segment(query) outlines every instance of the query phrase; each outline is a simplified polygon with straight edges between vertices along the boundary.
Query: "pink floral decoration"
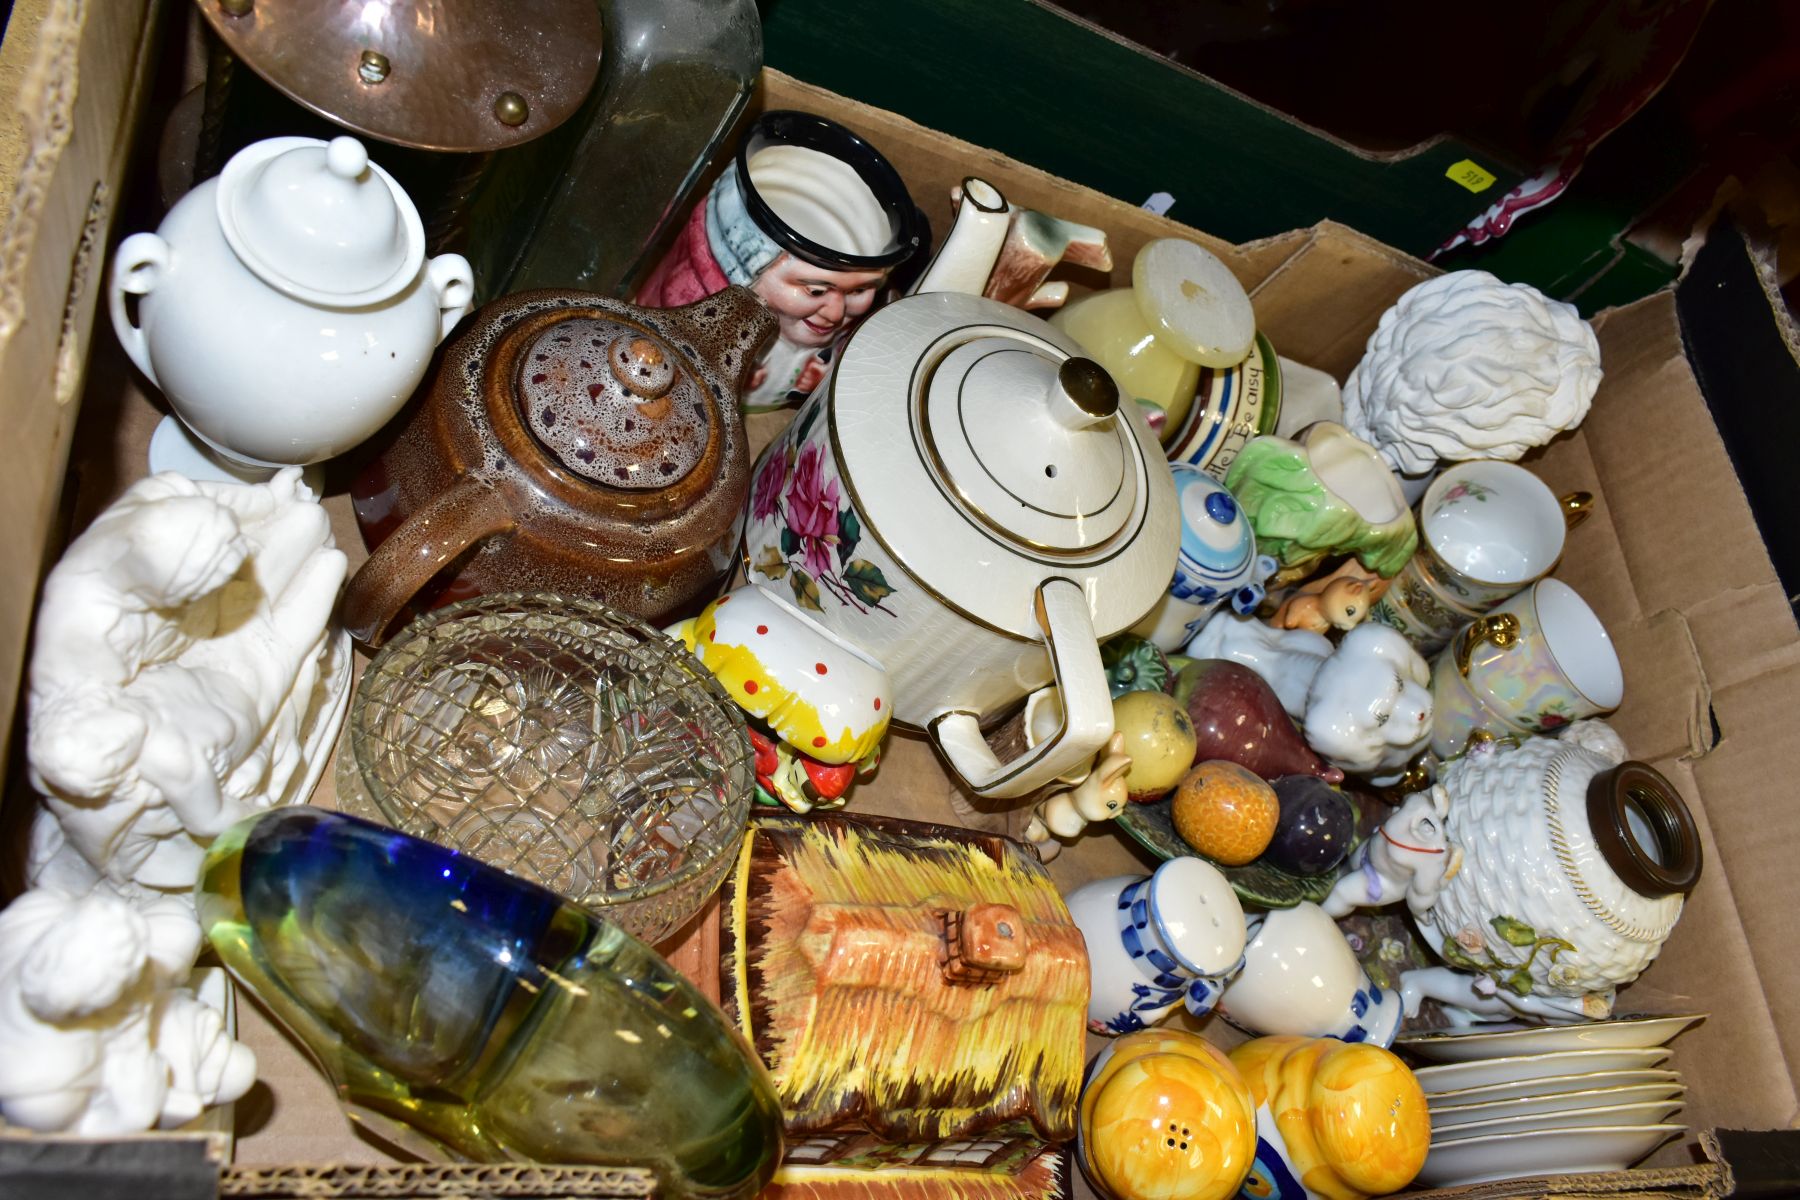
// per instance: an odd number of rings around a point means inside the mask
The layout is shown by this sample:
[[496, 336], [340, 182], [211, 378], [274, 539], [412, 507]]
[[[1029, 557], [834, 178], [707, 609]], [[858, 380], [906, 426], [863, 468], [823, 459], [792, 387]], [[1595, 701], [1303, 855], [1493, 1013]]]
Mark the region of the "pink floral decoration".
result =
[[787, 495], [787, 525], [800, 542], [799, 553], [809, 572], [816, 576], [827, 574], [834, 570], [831, 547], [838, 535], [839, 492], [837, 481], [823, 479], [821, 450], [816, 444], [809, 444], [800, 450]]

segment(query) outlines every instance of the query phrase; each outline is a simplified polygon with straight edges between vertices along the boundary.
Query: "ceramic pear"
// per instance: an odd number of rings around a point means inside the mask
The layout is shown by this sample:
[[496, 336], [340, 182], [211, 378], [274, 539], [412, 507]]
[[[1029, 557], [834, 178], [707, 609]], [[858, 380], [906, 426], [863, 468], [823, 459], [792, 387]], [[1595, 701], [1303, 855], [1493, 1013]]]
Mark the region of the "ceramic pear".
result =
[[1220, 759], [1236, 762], [1268, 780], [1286, 775], [1311, 774], [1333, 783], [1341, 782], [1344, 772], [1321, 761], [1306, 745], [1271, 687], [1250, 668], [1228, 660], [1208, 659], [1189, 664], [1178, 675], [1176, 697], [1185, 700], [1197, 738], [1196, 762]]

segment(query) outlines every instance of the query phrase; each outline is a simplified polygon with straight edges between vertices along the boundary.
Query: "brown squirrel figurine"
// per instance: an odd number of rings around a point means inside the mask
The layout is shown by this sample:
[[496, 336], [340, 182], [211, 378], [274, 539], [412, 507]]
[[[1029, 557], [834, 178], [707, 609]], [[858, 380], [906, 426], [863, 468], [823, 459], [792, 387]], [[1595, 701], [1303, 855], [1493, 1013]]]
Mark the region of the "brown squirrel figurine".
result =
[[1391, 582], [1369, 571], [1353, 558], [1334, 571], [1309, 582], [1290, 595], [1279, 607], [1268, 622], [1278, 629], [1303, 629], [1322, 634], [1333, 628], [1347, 631], [1363, 621], [1376, 601], [1384, 594]]

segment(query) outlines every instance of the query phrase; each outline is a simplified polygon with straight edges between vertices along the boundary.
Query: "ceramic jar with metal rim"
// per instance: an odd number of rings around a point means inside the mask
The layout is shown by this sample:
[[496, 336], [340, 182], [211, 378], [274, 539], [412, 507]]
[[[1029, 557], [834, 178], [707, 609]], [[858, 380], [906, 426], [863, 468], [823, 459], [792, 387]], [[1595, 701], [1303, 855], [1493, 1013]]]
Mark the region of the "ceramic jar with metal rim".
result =
[[[1162, 596], [1174, 572], [1181, 523], [1167, 463], [1136, 405], [1121, 405], [1113, 380], [1056, 329], [1010, 306], [960, 292], [913, 295], [875, 313], [850, 336], [830, 374], [760, 461], [754, 477], [744, 550], [750, 580], [791, 596], [800, 610], [884, 665], [893, 686], [894, 721], [928, 731], [958, 776], [982, 795], [1023, 796], [1092, 756], [1112, 733], [1111, 698], [1096, 642], [1131, 627]], [[1059, 689], [1064, 719], [1059, 732], [1008, 764], [999, 763], [980, 732], [1029, 694], [1054, 682]]]
[[1504, 740], [1473, 751], [1446, 766], [1439, 782], [1449, 796], [1448, 836], [1465, 850], [1463, 870], [1445, 880], [1433, 906], [1418, 924], [1427, 939], [1451, 965], [1491, 975], [1502, 997], [1572, 997], [1609, 990], [1633, 981], [1655, 958], [1701, 874], [1702, 850], [1694, 819], [1674, 787], [1653, 768], [1601, 748], [1599, 740], [1530, 737], [1515, 746]]

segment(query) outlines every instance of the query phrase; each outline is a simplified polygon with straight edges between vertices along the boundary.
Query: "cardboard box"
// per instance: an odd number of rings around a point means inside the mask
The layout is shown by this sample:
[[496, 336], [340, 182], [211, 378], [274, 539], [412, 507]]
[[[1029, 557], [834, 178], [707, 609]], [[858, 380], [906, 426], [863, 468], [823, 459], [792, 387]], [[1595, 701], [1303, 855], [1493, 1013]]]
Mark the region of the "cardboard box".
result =
[[[1587, 424], [1529, 462], [1557, 491], [1585, 488], [1597, 496], [1596, 516], [1574, 533], [1560, 574], [1591, 601], [1618, 641], [1628, 683], [1616, 724], [1633, 750], [1672, 778], [1694, 809], [1709, 857], [1705, 876], [1660, 962], [1622, 997], [1621, 1009], [1710, 1012], [1710, 1019], [1677, 1041], [1675, 1062], [1690, 1083], [1688, 1126], [1787, 1127], [1796, 1123], [1795, 1063], [1800, 1060], [1800, 979], [1781, 926], [1800, 898], [1788, 851], [1800, 829], [1783, 758], [1797, 743], [1790, 716], [1800, 699], [1800, 636], [1683, 350], [1674, 296], [1664, 292], [1597, 320], [1607, 378]], [[929, 212], [947, 214], [949, 187], [971, 173], [988, 179], [1017, 203], [1109, 229], [1118, 266], [1111, 279], [1075, 277], [1079, 289], [1124, 283], [1135, 251], [1153, 236], [1189, 236], [1215, 249], [1252, 291], [1261, 327], [1286, 356], [1344, 377], [1385, 308], [1431, 269], [1352, 230], [1330, 224], [1233, 247], [1001, 156], [769, 72], [759, 104], [823, 111], [861, 131], [891, 157]], [[65, 422], [31, 416], [63, 379], [56, 356], [16, 354], [0, 344], [0, 394], [11, 418], [0, 487], [27, 489], [29, 520], [9, 520], [4, 551], [13, 565], [0, 600], [0, 692], [12, 703], [40, 548], [50, 524]], [[237, 1161], [246, 1173], [270, 1164], [382, 1163], [386, 1152], [350, 1131], [329, 1088], [300, 1052], [247, 1003], [240, 1006], [242, 1036], [259, 1054], [262, 1082], [238, 1107]], [[143, 451], [158, 415], [107, 334], [93, 352], [72, 482], [76, 527], [142, 473]], [[951, 786], [926, 743], [898, 734], [878, 776], [856, 792], [855, 808], [1011, 831], [1020, 828], [1020, 812], [981, 812]], [[1693, 1139], [1667, 1147], [1629, 1182], [1577, 1179], [1483, 1190], [1483, 1195], [1560, 1193], [1592, 1187], [1683, 1195], [1716, 1194], [1724, 1179]], [[1100, 829], [1059, 857], [1052, 870], [1060, 884], [1151, 866], [1120, 834]], [[64, 252], [44, 232], [33, 242], [44, 262], [22, 276], [37, 286], [25, 306], [28, 330], [48, 311], [61, 317]], [[351, 463], [334, 466], [327, 501], [339, 542], [357, 563], [364, 557], [344, 489]], [[137, 61], [126, 38], [82, 59], [82, 78], [116, 83]], [[77, 224], [92, 195], [76, 188], [55, 200], [64, 225]], [[762, 446], [787, 418], [781, 413], [752, 419], [753, 442]], [[71, 310], [76, 330], [92, 321], [91, 283]], [[315, 803], [333, 803], [330, 771]], [[1217, 1020], [1207, 1032], [1234, 1041]]]

